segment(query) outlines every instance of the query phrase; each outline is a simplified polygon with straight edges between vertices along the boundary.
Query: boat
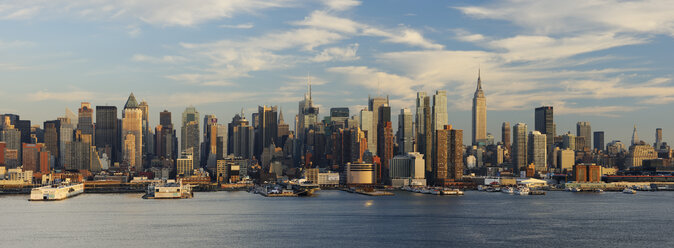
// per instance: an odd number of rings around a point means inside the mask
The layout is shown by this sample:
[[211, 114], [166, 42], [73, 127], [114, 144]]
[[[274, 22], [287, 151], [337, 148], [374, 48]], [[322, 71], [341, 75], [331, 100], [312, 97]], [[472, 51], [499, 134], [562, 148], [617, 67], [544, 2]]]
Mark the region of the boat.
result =
[[182, 180], [177, 184], [174, 180], [169, 180], [162, 183], [148, 185], [147, 191], [143, 198], [146, 199], [184, 199], [193, 197], [193, 193], [190, 185], [183, 185]]
[[464, 192], [458, 189], [448, 189], [446, 188], [441, 191], [442, 196], [443, 195], [464, 195]]
[[605, 192], [601, 189], [595, 189], [593, 190], [592, 191], [592, 192], [597, 193], [601, 193]]
[[61, 200], [78, 195], [84, 192], [84, 183], [74, 183], [66, 182], [64, 183], [57, 184], [36, 188], [31, 189], [30, 201], [48, 201]]
[[582, 190], [583, 189], [579, 188], [573, 187], [575, 188], [571, 188], [570, 191], [573, 192], [581, 192]]
[[626, 188], [621, 192], [628, 194], [636, 194], [636, 190], [628, 188]]
[[430, 190], [432, 195], [441, 195], [441, 191], [437, 189], [432, 189]]
[[513, 188], [509, 187], [505, 187], [501, 189], [501, 192], [504, 193], [510, 194], [514, 194], [514, 192]]
[[431, 192], [429, 189], [425, 188], [421, 190], [420, 193], [425, 194], [430, 194]]
[[514, 190], [514, 194], [519, 195], [529, 195], [530, 191], [531, 190], [527, 187], [518, 187], [518, 188]]

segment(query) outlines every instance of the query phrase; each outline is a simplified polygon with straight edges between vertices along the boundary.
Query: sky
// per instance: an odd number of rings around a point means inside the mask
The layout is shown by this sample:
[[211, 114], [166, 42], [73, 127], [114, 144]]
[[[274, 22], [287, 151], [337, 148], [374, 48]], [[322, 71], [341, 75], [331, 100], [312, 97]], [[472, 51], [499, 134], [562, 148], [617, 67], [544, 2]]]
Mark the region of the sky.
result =
[[637, 125], [641, 139], [653, 143], [655, 128], [662, 127], [666, 142], [673, 132], [671, 107], [674, 100], [674, 41], [674, 9], [669, 1], [567, 0], [434, 1], [280, 0], [81, 0], [5, 0], [0, 3], [0, 113], [16, 113], [36, 124], [62, 116], [67, 108], [76, 111], [82, 101], [121, 108], [131, 92], [149, 103], [152, 127], [158, 124], [159, 112], [165, 109], [173, 112], [173, 122], [179, 125], [181, 112], [191, 104], [202, 114], [214, 114], [225, 124], [243, 108], [248, 117], [260, 105], [279, 105], [287, 122], [292, 123], [309, 78], [312, 82], [313, 98], [324, 116], [331, 107], [350, 107], [352, 116], [367, 105], [368, 95], [389, 95], [394, 114], [406, 107], [413, 110], [416, 91], [448, 90], [449, 121], [455, 128], [464, 129], [465, 143], [469, 143], [472, 97], [480, 69], [488, 108], [488, 131], [499, 139], [501, 122], [524, 122], [533, 130], [534, 107], [554, 105], [557, 133], [574, 132], [577, 121], [591, 121], [593, 131], [606, 131], [606, 143], [613, 139], [630, 141], [633, 126]]

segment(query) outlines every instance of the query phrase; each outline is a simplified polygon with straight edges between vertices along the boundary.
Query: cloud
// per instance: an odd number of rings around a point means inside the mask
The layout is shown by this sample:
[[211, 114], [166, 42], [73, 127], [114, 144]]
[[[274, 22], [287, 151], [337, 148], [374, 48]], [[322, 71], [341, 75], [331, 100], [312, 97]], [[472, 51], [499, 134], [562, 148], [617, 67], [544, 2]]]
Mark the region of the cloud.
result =
[[333, 31], [356, 36], [368, 36], [383, 37], [385, 42], [405, 44], [412, 46], [425, 48], [426, 49], [442, 49], [443, 46], [427, 39], [418, 31], [407, 27], [403, 27], [387, 30], [374, 27], [351, 20], [352, 19], [343, 18], [332, 15], [325, 11], [318, 10], [313, 12], [301, 21], [293, 22], [292, 24], [300, 26], [305, 26]]
[[485, 6], [476, 6], [456, 7], [467, 16], [484, 19], [494, 19], [511, 21], [519, 26], [524, 27], [527, 31], [539, 34], [589, 32], [608, 30], [612, 30], [617, 33], [628, 32], [663, 34], [674, 37], [674, 8], [671, 8], [671, 1], [663, 0], [630, 1], [612, 0], [572, 0], [563, 2], [552, 0], [533, 1], [505, 0], [492, 3]]
[[347, 10], [360, 5], [361, 3], [360, 1], [352, 0], [322, 0], [323, 4], [324, 4], [330, 9], [338, 11], [342, 11]]
[[119, 1], [115, 0], [80, 1], [53, 0], [51, 1], [11, 1], [2, 5], [0, 9], [0, 19], [26, 19], [59, 16], [59, 17], [76, 15], [82, 17], [93, 19], [116, 20], [138, 20], [155, 26], [193, 26], [210, 21], [229, 18], [242, 13], [254, 14], [261, 10], [273, 8], [282, 8], [296, 5], [297, 0], [230, 0], [226, 1], [216, 0], [193, 1], [187, 0], [153, 0], [137, 1], [123, 0]]
[[360, 58], [356, 55], [359, 44], [355, 43], [345, 47], [333, 47], [324, 49], [321, 53], [315, 56], [312, 60], [316, 62], [339, 61], [350, 61], [357, 60]]
[[241, 29], [250, 29], [254, 27], [255, 26], [251, 23], [244, 23], [246, 24], [241, 24], [231, 25], [227, 24], [221, 25], [218, 27], [224, 28]]
[[137, 62], [143, 62], [154, 63], [158, 64], [163, 63], [171, 64], [182, 63], [188, 61], [188, 59], [184, 57], [178, 56], [169, 56], [155, 57], [147, 55], [141, 54], [136, 54], [132, 56], [131, 60]]
[[103, 95], [88, 91], [82, 91], [78, 90], [66, 92], [51, 92], [42, 90], [34, 93], [27, 94], [27, 98], [31, 101], [47, 101], [51, 100], [67, 102], [79, 102], [85, 100], [91, 100], [95, 99]]

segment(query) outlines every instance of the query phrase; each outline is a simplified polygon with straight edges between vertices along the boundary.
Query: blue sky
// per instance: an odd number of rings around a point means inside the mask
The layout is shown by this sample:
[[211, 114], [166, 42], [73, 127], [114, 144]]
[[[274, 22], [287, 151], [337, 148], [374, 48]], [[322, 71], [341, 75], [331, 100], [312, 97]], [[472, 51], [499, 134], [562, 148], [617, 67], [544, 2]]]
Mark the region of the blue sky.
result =
[[39, 123], [62, 115], [66, 107], [76, 111], [81, 101], [122, 106], [130, 91], [150, 104], [152, 126], [158, 124], [158, 112], [167, 109], [173, 112], [175, 124], [186, 105], [194, 105], [203, 114], [214, 113], [224, 124], [243, 107], [248, 114], [261, 104], [280, 105], [287, 122], [291, 122], [306, 88], [307, 74], [312, 78], [315, 101], [326, 114], [330, 107], [351, 106], [352, 114], [366, 105], [368, 95], [389, 94], [394, 109], [413, 107], [415, 91], [448, 90], [450, 123], [470, 134], [470, 109], [477, 73], [480, 66], [488, 107], [488, 131], [499, 137], [501, 121], [524, 122], [533, 128], [533, 108], [543, 105], [554, 105], [558, 132], [575, 131], [576, 121], [590, 121], [594, 130], [605, 130], [607, 139], [629, 140], [634, 123], [638, 125], [641, 138], [653, 143], [654, 129], [662, 126], [666, 140], [673, 131], [668, 128], [674, 120], [670, 108], [674, 98], [673, 67], [674, 9], [669, 1], [549, 1], [370, 1], [342, 0], [307, 1], [289, 0], [180, 1], [176, 0], [118, 1], [53, 1], [9, 0], [0, 4], [0, 112], [12, 112]]

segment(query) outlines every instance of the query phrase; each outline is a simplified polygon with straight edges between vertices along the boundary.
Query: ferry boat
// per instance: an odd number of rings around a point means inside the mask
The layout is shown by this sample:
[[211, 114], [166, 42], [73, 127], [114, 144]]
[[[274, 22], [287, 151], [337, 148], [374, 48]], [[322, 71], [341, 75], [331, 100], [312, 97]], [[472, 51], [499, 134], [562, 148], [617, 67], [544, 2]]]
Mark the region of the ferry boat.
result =
[[171, 180], [161, 184], [156, 184], [148, 185], [147, 194], [142, 197], [145, 199], [180, 199], [191, 198], [193, 197], [193, 193], [190, 185], [184, 185], [181, 180], [179, 184], [172, 180]]
[[626, 188], [621, 192], [628, 194], [636, 194], [636, 190], [630, 189], [631, 188]]
[[78, 195], [84, 192], [84, 184], [80, 183], [76, 184], [67, 182], [67, 183], [56, 184], [37, 188], [34, 188], [31, 190], [30, 201], [48, 201], [61, 200]]

